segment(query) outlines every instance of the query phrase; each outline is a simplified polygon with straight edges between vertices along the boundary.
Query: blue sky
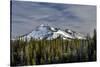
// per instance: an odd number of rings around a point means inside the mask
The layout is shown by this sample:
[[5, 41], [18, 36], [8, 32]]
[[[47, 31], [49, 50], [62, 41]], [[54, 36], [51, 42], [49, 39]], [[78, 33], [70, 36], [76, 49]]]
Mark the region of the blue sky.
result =
[[39, 2], [17, 1], [13, 1], [12, 4], [12, 37], [20, 36], [29, 32], [36, 28], [37, 26], [42, 24], [49, 25], [54, 27], [58, 27], [62, 29], [66, 29], [66, 28], [74, 30], [81, 33], [85, 35], [88, 33], [92, 34], [94, 28], [96, 28], [96, 6], [90, 5], [83, 5], [67, 4], [47, 3]]

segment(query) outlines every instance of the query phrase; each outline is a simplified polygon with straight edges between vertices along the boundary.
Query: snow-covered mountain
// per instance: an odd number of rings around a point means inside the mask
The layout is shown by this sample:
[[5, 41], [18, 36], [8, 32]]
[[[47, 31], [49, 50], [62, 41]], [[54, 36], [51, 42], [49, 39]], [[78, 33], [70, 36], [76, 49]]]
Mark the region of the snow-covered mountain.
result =
[[81, 34], [76, 32], [69, 29], [64, 30], [66, 31], [56, 28], [50, 27], [51, 26], [46, 26], [42, 24], [43, 25], [41, 25], [37, 27], [36, 28], [36, 29], [29, 33], [20, 37], [20, 39], [25, 39], [23, 40], [27, 39], [30, 40], [31, 38], [36, 39], [48, 39], [46, 40], [54, 39], [58, 37], [59, 37], [63, 39], [76, 39], [74, 38], [81, 39], [85, 39], [85, 36]]

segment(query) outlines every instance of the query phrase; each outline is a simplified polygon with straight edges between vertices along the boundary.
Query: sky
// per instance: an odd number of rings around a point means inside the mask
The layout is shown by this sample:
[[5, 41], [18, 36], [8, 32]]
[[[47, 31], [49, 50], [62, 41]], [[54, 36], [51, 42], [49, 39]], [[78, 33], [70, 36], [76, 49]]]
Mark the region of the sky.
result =
[[63, 29], [70, 29], [80, 33], [84, 35], [88, 35], [87, 34], [93, 35], [93, 31], [95, 27], [96, 29], [96, 6], [94, 5], [89, 5], [69, 4], [52, 3], [40, 2], [23, 1], [12, 1], [12, 3], [11, 8], [12, 6], [11, 15], [12, 18], [11, 19], [12, 35], [13, 38], [16, 37], [23, 35], [27, 33], [28, 33], [33, 30], [38, 26], [42, 24]]

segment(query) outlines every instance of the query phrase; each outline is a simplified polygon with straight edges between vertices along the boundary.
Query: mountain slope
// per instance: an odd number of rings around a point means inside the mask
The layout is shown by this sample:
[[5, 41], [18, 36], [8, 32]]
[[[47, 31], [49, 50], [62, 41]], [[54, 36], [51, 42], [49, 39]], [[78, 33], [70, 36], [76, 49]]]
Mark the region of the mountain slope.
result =
[[31, 38], [36, 39], [48, 39], [46, 40], [54, 39], [58, 37], [62, 38], [63, 39], [76, 39], [74, 38], [81, 39], [85, 39], [85, 36], [81, 34], [71, 30], [67, 29], [64, 31], [60, 29], [51, 27], [50, 26], [46, 26], [42, 24], [43, 25], [41, 25], [37, 27], [36, 28], [36, 29], [31, 32], [30, 33], [26, 35], [21, 37], [21, 39], [25, 39], [23, 40], [27, 39], [30, 40]]

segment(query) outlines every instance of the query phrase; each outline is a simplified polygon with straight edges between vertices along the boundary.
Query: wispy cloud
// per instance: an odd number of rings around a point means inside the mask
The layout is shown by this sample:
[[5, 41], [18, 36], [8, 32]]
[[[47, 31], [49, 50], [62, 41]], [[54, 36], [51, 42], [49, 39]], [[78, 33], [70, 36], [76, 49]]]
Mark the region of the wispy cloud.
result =
[[[96, 6], [82, 5], [66, 4], [61, 4], [49, 3], [33, 2], [17, 1], [13, 1], [12, 4], [12, 22], [13, 20], [12, 25], [13, 25], [12, 28], [13, 29], [12, 32], [13, 36], [18, 36], [20, 33], [20, 35], [28, 32], [35, 28], [37, 26], [41, 24], [48, 24], [55, 27], [67, 28], [71, 28], [71, 29], [84, 33], [82, 34], [91, 33], [96, 26]], [[19, 29], [20, 28], [22, 29]]]

